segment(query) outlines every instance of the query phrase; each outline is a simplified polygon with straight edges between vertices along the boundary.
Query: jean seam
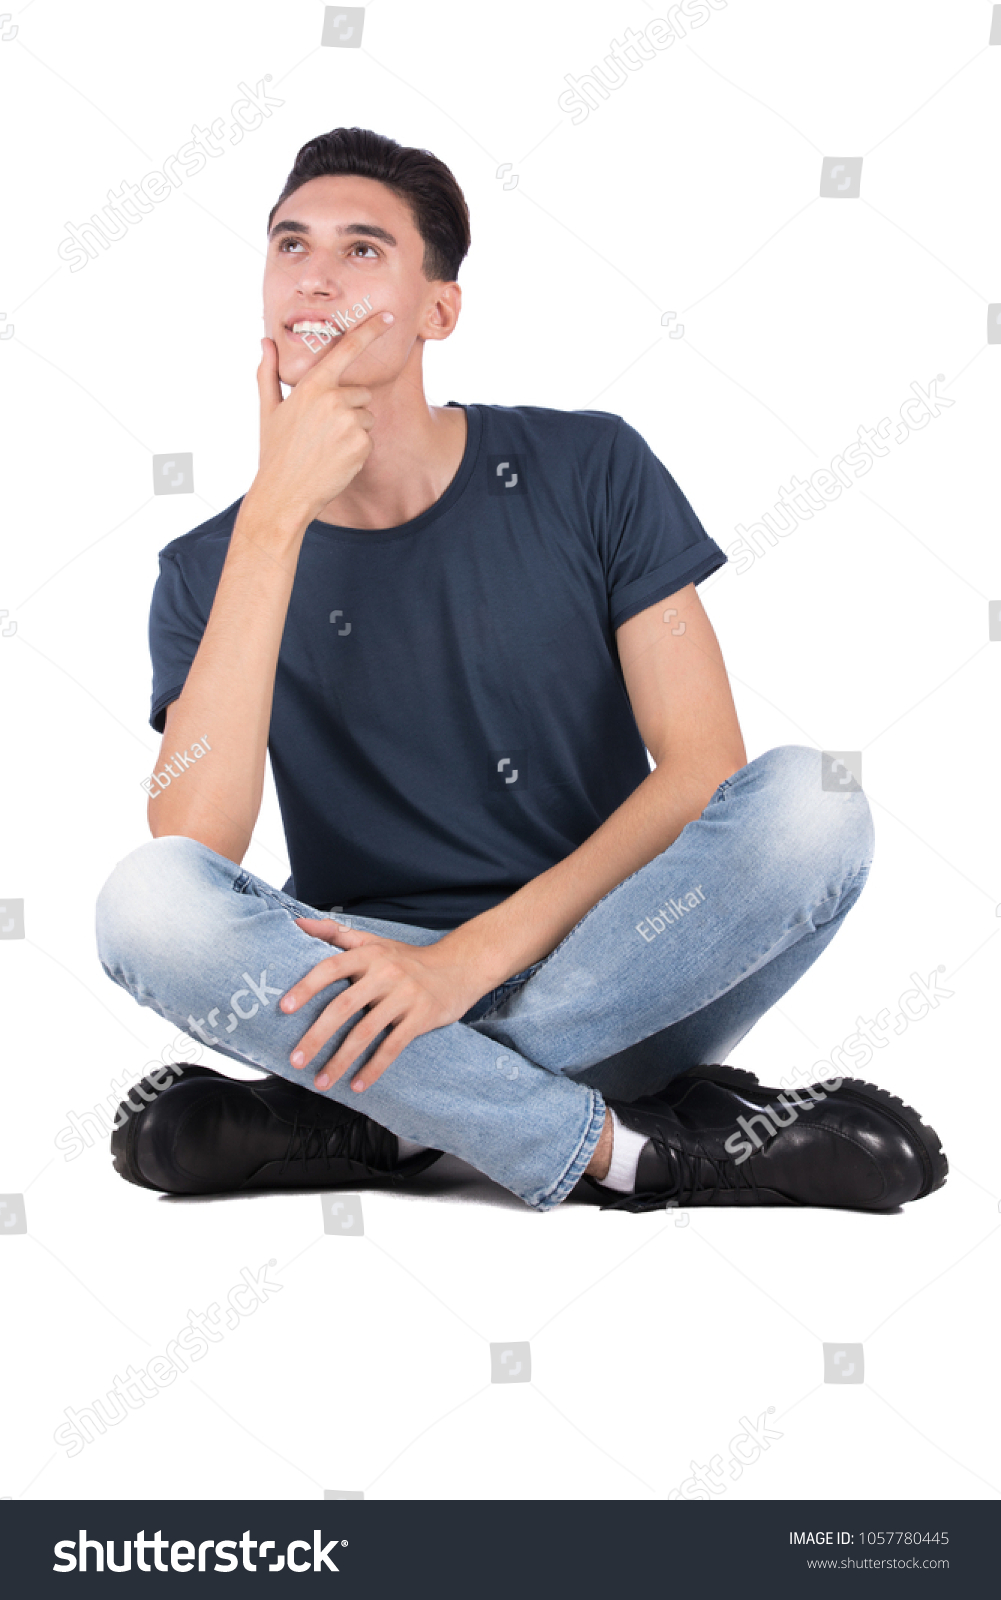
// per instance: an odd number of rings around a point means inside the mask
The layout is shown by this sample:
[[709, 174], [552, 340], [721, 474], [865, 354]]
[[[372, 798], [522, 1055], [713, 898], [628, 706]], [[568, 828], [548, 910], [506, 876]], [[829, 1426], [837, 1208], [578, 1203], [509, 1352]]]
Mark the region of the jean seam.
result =
[[491, 993], [493, 997], [490, 1007], [477, 1020], [482, 1021], [493, 1017], [504, 1003], [515, 995], [519, 993], [529, 980], [527, 978], [524, 982], [509, 989], [506, 985], [497, 986]]
[[477, 1020], [482, 1021], [494, 1016], [501, 1006], [522, 990], [548, 958], [548, 956], [538, 962], [532, 964], [526, 976], [516, 983], [509, 979], [497, 986], [489, 992], [492, 998], [492, 1002], [488, 1010], [481, 1014]]
[[296, 900], [282, 891], [265, 884], [252, 873], [240, 873], [244, 881], [236, 880], [233, 887], [238, 892], [250, 895], [270, 904], [276, 909], [282, 910], [292, 920], [305, 914], [301, 907], [303, 903]]

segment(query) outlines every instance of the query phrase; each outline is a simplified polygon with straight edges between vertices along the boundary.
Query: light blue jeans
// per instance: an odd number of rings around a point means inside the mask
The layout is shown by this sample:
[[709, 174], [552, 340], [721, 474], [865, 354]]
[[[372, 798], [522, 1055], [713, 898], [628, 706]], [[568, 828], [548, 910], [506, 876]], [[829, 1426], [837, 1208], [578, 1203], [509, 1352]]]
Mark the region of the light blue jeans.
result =
[[[823, 790], [821, 753], [806, 746], [781, 746], [762, 754], [720, 785], [705, 808], [666, 850], [608, 892], [546, 957], [479, 999], [460, 1020], [416, 1037], [362, 1097], [350, 1090], [350, 1072], [322, 1093], [366, 1114], [398, 1135], [457, 1155], [540, 1211], [557, 1206], [580, 1179], [599, 1141], [607, 1098], [627, 1101], [659, 1091], [677, 1074], [698, 1064], [719, 1063], [822, 952], [862, 890], [873, 858], [873, 825], [865, 795]], [[302, 1035], [349, 980], [338, 980], [290, 1016], [276, 1009], [279, 998], [332, 950], [297, 927], [293, 917], [325, 914], [285, 894], [197, 841], [170, 835], [148, 840], [119, 862], [99, 894], [96, 920], [99, 957], [105, 972], [139, 1002], [224, 1055], [307, 1087], [359, 1017], [350, 1018], [303, 1071], [288, 1060]], [[417, 946], [435, 943], [445, 932], [338, 912], [336, 920]], [[357, 1069], [379, 1048], [384, 1029], [358, 1058]]]

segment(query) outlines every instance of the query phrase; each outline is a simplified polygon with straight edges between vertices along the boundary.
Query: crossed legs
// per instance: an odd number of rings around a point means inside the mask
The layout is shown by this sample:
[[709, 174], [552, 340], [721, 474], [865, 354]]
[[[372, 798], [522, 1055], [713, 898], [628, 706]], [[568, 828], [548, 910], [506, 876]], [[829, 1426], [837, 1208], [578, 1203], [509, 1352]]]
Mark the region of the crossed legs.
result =
[[[561, 1203], [592, 1160], [604, 1124], [606, 1096], [627, 1101], [660, 1089], [676, 1074], [702, 1062], [720, 1061], [820, 954], [861, 892], [872, 860], [873, 829], [865, 796], [823, 791], [820, 752], [806, 747], [781, 746], [758, 757], [721, 785], [703, 812], [669, 848], [607, 893], [517, 989], [478, 1002], [463, 1020], [415, 1038], [362, 1098], [352, 1093], [347, 1075], [322, 1093], [366, 1114], [396, 1134], [460, 1156], [540, 1211]], [[278, 998], [331, 949], [298, 929], [293, 917], [321, 914], [190, 838], [168, 835], [145, 843], [117, 864], [97, 900], [97, 941], [102, 966], [133, 998], [221, 1053], [311, 1089], [314, 1073], [339, 1047], [354, 1019], [337, 1032], [304, 1073], [288, 1062], [298, 1039], [348, 980], [335, 983], [290, 1017], [277, 1010]], [[348, 915], [351, 925], [419, 945], [437, 942], [441, 931]], [[376, 1051], [381, 1033], [360, 1057], [359, 1066]]]

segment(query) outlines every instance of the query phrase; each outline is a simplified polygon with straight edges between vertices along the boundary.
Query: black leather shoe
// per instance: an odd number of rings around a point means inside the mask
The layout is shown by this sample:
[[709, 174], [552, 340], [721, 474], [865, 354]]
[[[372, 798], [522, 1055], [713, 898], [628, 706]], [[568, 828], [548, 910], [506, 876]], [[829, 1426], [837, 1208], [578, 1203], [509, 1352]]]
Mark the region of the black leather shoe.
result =
[[121, 1123], [111, 1135], [114, 1168], [125, 1180], [174, 1195], [266, 1190], [321, 1189], [378, 1178], [397, 1183], [418, 1174], [439, 1158], [443, 1152], [429, 1149], [400, 1162], [397, 1137], [365, 1115], [275, 1075], [256, 1081], [235, 1080], [204, 1066], [186, 1066], [182, 1077], [159, 1092], [147, 1077], [137, 1087], [150, 1095], [149, 1103], [134, 1088], [119, 1108]]
[[862, 1080], [845, 1079], [838, 1090], [826, 1090], [822, 1084], [790, 1091], [762, 1087], [752, 1073], [724, 1066], [706, 1066], [681, 1074], [658, 1095], [629, 1103], [610, 1102], [618, 1118], [628, 1127], [650, 1135], [639, 1157], [635, 1191], [610, 1201], [602, 1209], [645, 1211], [675, 1205], [795, 1205], [887, 1211], [942, 1187], [949, 1167], [937, 1133], [900, 1099]]

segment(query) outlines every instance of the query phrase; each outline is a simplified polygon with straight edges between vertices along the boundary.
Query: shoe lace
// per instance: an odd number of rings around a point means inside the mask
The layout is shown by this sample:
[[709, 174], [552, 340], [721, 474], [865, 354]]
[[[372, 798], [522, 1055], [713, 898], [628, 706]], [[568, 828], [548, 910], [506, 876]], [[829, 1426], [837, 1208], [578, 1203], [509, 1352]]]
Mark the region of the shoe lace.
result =
[[665, 1132], [656, 1130], [649, 1136], [657, 1152], [667, 1165], [670, 1176], [669, 1184], [662, 1189], [630, 1192], [601, 1206], [602, 1210], [619, 1209], [632, 1212], [644, 1212], [676, 1206], [682, 1207], [690, 1202], [696, 1193], [708, 1188], [711, 1180], [710, 1205], [720, 1190], [750, 1189], [757, 1199], [758, 1185], [749, 1161], [746, 1167], [739, 1167], [732, 1159], [710, 1155], [699, 1140], [690, 1151], [670, 1143]]
[[389, 1172], [391, 1164], [387, 1158], [385, 1131], [366, 1116], [359, 1115], [344, 1123], [332, 1126], [315, 1123], [296, 1114], [280, 1171], [280, 1176], [293, 1161], [301, 1161], [305, 1173], [308, 1162], [323, 1160], [325, 1172], [334, 1160], [348, 1159], [364, 1165], [369, 1172]]

